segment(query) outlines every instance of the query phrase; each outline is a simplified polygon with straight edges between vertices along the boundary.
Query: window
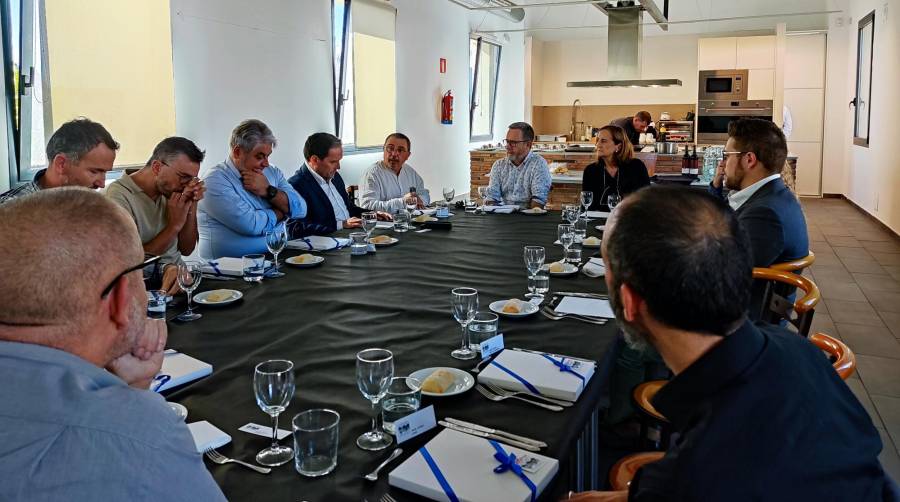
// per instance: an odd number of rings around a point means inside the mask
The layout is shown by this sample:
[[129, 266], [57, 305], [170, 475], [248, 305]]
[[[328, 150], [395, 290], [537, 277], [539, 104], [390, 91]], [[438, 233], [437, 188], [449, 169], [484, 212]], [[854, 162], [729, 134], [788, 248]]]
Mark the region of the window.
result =
[[873, 61], [874, 23], [874, 11], [859, 21], [858, 30], [857, 64], [856, 81], [856, 94], [851, 104], [855, 105], [854, 124], [854, 136], [853, 141], [855, 145], [869, 147], [869, 134], [871, 103], [872, 65]]
[[501, 49], [499, 45], [488, 42], [480, 37], [475, 39], [470, 39], [470, 70], [469, 74], [470, 92], [470, 141], [489, 140], [493, 139], [493, 125]]
[[84, 0], [76, 2], [65, 0], [0, 0], [3, 24], [4, 71], [7, 123], [12, 126], [10, 152], [15, 152], [14, 165], [9, 166], [12, 184], [31, 180], [35, 172], [46, 165], [45, 151], [46, 139], [63, 123], [80, 116], [85, 116], [104, 125], [121, 145], [116, 160], [116, 167], [143, 165], [158, 141], [175, 133], [175, 112], [169, 1], [156, 0]]
[[347, 151], [380, 149], [386, 136], [396, 130], [395, 8], [377, 0], [333, 0], [333, 41], [335, 96], [335, 117], [336, 135], [342, 139]]

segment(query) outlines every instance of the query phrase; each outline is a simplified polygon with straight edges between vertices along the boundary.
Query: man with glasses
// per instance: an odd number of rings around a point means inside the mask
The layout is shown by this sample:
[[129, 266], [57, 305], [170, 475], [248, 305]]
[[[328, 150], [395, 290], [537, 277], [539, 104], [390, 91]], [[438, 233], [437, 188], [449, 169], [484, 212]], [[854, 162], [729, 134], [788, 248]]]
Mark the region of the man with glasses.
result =
[[0, 267], [5, 273], [0, 285], [0, 400], [0, 500], [225, 500], [196, 449], [189, 430], [160, 395], [147, 389], [162, 365], [167, 334], [165, 321], [146, 319], [147, 299], [140, 270], [148, 263], [132, 218], [107, 198], [83, 188], [70, 187], [38, 192], [0, 206]]
[[515, 122], [509, 126], [506, 138], [503, 142], [507, 153], [507, 157], [496, 161], [490, 170], [490, 181], [485, 201], [486, 205], [507, 204], [516, 204], [522, 207], [543, 207], [547, 202], [552, 182], [547, 162], [539, 155], [531, 150], [535, 134], [532, 126], [524, 122]]
[[197, 177], [205, 154], [191, 140], [181, 137], [169, 137], [160, 142], [154, 149], [150, 158], [144, 167], [133, 174], [124, 176], [112, 183], [106, 190], [106, 194], [130, 214], [137, 227], [145, 253], [162, 256], [163, 275], [151, 274], [149, 289], [162, 289], [172, 294], [179, 291], [176, 276], [177, 265], [182, 259], [182, 255], [191, 255], [198, 241], [197, 218], [196, 214], [199, 201], [203, 199], [205, 188], [204, 183]]
[[389, 135], [385, 140], [383, 154], [383, 160], [376, 162], [365, 171], [361, 179], [361, 187], [360, 204], [365, 209], [383, 211], [393, 213], [410, 205], [415, 204], [417, 208], [423, 208], [430, 203], [429, 191], [425, 188], [423, 179], [411, 166], [406, 163], [411, 154], [411, 143], [409, 138], [404, 134], [396, 132]]
[[82, 117], [63, 124], [49, 139], [46, 149], [48, 167], [35, 173], [32, 181], [12, 189], [0, 195], [0, 204], [44, 189], [66, 186], [79, 186], [95, 189], [104, 187], [106, 175], [113, 167], [119, 145], [102, 125]]

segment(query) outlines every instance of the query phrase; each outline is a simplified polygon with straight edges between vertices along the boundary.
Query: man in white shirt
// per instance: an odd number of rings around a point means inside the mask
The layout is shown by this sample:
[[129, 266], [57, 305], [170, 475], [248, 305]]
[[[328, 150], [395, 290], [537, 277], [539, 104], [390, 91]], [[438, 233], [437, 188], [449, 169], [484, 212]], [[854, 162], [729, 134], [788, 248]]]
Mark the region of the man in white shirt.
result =
[[421, 176], [410, 166], [406, 162], [411, 154], [411, 142], [407, 136], [396, 131], [387, 137], [384, 144], [383, 160], [375, 163], [366, 170], [361, 179], [361, 206], [367, 209], [385, 211], [392, 213], [404, 208], [409, 204], [415, 203], [417, 208], [423, 208], [430, 203], [429, 191], [425, 187]]
[[507, 152], [507, 157], [496, 161], [491, 168], [489, 185], [485, 203], [491, 206], [499, 203], [514, 204], [524, 207], [543, 207], [547, 202], [552, 181], [546, 161], [539, 155], [531, 151], [534, 135], [533, 127], [524, 122], [516, 122], [509, 126], [506, 138], [503, 142]]

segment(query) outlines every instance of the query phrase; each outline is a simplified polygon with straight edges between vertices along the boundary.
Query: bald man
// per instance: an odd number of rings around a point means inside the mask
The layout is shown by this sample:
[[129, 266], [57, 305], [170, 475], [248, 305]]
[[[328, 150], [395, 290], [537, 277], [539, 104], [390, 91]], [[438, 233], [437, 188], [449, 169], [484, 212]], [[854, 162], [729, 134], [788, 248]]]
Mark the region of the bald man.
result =
[[159, 395], [147, 389], [162, 363], [167, 334], [165, 322], [146, 319], [146, 297], [141, 274], [145, 255], [134, 222], [115, 203], [87, 189], [70, 187], [38, 192], [0, 205], [0, 268], [5, 272], [0, 287], [0, 463], [0, 500], [226, 500], [197, 453], [188, 429]]

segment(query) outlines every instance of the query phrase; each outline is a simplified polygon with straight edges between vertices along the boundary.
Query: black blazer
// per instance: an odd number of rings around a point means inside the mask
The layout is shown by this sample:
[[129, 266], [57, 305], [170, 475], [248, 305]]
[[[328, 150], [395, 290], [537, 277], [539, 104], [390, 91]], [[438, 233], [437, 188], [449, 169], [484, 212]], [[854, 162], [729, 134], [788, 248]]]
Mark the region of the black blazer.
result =
[[583, 175], [582, 191], [591, 191], [594, 195], [589, 210], [608, 211], [607, 198], [609, 194], [617, 194], [623, 198], [627, 195], [639, 189], [650, 185], [650, 178], [646, 167], [640, 159], [634, 158], [619, 167], [617, 174], [614, 178], [606, 171], [604, 161], [600, 160], [585, 167]]
[[[336, 216], [330, 200], [321, 187], [308, 166], [304, 164], [288, 181], [307, 203], [307, 212], [304, 218], [291, 220], [287, 227], [291, 238], [296, 238], [311, 235], [329, 235], [337, 230]], [[339, 173], [335, 173], [332, 183], [340, 195], [351, 217], [360, 217], [364, 210], [350, 201], [343, 181]]]

